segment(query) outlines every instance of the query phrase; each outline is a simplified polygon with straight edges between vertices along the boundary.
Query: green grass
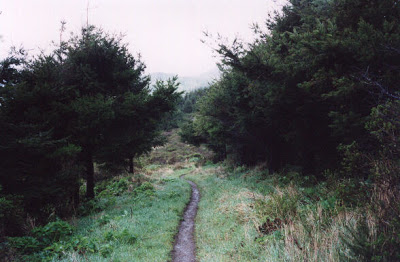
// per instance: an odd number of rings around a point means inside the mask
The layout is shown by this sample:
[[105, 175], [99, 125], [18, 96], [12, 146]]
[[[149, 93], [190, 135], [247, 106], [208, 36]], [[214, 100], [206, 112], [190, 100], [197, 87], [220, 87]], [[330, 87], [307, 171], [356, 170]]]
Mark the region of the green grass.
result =
[[215, 166], [206, 166], [200, 171], [186, 177], [197, 183], [200, 190], [201, 196], [196, 223], [196, 233], [197, 257], [199, 261], [267, 261], [268, 257], [262, 254], [263, 247], [254, 240], [258, 237], [258, 233], [254, 225], [255, 216], [251, 217], [252, 214], [247, 214], [247, 209], [252, 202], [252, 191], [259, 195], [262, 192], [266, 193], [271, 187], [267, 180], [258, 185], [256, 180], [246, 181], [246, 183], [240, 178], [233, 176], [227, 178], [223, 171]]
[[281, 182], [283, 175], [269, 175], [263, 170], [247, 170], [243, 168], [238, 168], [234, 171], [226, 172], [222, 167], [214, 165], [193, 170], [186, 178], [192, 180], [197, 183], [202, 196], [196, 220], [196, 233], [197, 255], [198, 261], [329, 261], [341, 261], [348, 255], [348, 250], [341, 239], [348, 229], [354, 227], [362, 214], [361, 210], [343, 207], [335, 199], [335, 192], [329, 190], [326, 184], [322, 183], [317, 185], [303, 185], [294, 178], [287, 182]]
[[[116, 204], [102, 212], [91, 215], [76, 221], [77, 225], [77, 229], [74, 235], [81, 235], [87, 237], [98, 245], [98, 252], [80, 254], [77, 252], [70, 252], [61, 260], [57, 259], [53, 261], [153, 261], [166, 261], [170, 260], [170, 255], [173, 245], [174, 237], [177, 232], [178, 226], [184, 209], [190, 198], [190, 185], [179, 179], [173, 178], [178, 176], [185, 170], [181, 170], [173, 174], [170, 179], [159, 178], [153, 181], [155, 192], [145, 191], [134, 196], [131, 192], [116, 198]], [[129, 237], [123, 237], [125, 233]]]
[[86, 203], [80, 208], [87, 214], [99, 208], [104, 210], [70, 222], [76, 227], [73, 235], [64, 242], [60, 241], [43, 252], [62, 255], [52, 261], [170, 261], [173, 244], [184, 209], [190, 198], [190, 185], [180, 178], [182, 175], [198, 184], [201, 195], [195, 228], [197, 260], [206, 262], [245, 261], [345, 261], [352, 256], [348, 245], [344, 244], [341, 237], [345, 236], [348, 243], [354, 241], [348, 232], [353, 232], [361, 218], [365, 218], [368, 228], [365, 239], [375, 239], [374, 232], [375, 221], [369, 214], [358, 208], [344, 205], [347, 201], [342, 198], [344, 191], [347, 196], [352, 184], [346, 184], [341, 181], [316, 182], [312, 177], [302, 176], [295, 172], [270, 175], [262, 166], [251, 169], [243, 167], [227, 168], [220, 164], [209, 164], [201, 167], [209, 153], [183, 144], [179, 140], [175, 132], [171, 132], [168, 143], [178, 149], [170, 153], [166, 147], [155, 150], [139, 161], [141, 168], [134, 177], [121, 176], [98, 184], [96, 188], [99, 200]]

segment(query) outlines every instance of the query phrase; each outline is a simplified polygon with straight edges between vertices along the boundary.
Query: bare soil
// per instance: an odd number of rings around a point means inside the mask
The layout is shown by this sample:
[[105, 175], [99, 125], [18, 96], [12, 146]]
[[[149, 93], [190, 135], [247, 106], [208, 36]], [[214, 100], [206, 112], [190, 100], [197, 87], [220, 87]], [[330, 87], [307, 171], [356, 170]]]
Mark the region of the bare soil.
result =
[[175, 238], [175, 242], [173, 250], [172, 255], [173, 262], [196, 262], [196, 246], [194, 238], [195, 222], [195, 218], [197, 213], [198, 205], [200, 198], [200, 194], [196, 184], [191, 181], [186, 181], [191, 185], [192, 189], [191, 199], [184, 212], [183, 219], [179, 227], [179, 231]]

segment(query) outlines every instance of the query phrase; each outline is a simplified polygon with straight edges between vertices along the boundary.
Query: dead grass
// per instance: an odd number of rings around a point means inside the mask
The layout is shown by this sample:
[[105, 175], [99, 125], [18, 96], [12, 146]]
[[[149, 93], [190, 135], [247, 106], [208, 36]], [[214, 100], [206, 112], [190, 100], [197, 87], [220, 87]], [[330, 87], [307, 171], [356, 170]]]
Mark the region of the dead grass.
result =
[[163, 146], [158, 147], [153, 150], [146, 156], [141, 158], [142, 165], [145, 166], [150, 164], [155, 165], [155, 164], [162, 165], [172, 165], [184, 163], [188, 161], [194, 154], [201, 156], [202, 160], [207, 160], [212, 159], [213, 153], [203, 146], [197, 147], [190, 145], [181, 142], [180, 137], [178, 133], [179, 129], [174, 129], [163, 134], [167, 137], [167, 143]]
[[[208, 199], [202, 200], [198, 218], [199, 230], [208, 230], [213, 232], [207, 233], [198, 232], [200, 261], [342, 261], [343, 257], [352, 257], [346, 245], [342, 240], [346, 235], [351, 242], [351, 236], [346, 232], [355, 229], [362, 219], [366, 217], [371, 239], [375, 233], [377, 222], [373, 215], [360, 208], [349, 208], [341, 206], [340, 202], [331, 201], [327, 188], [313, 189], [322, 192], [311, 196], [301, 187], [293, 183], [271, 186], [270, 193], [262, 194], [262, 190], [265, 186], [265, 177], [260, 179], [260, 173], [265, 174], [264, 170], [248, 170], [239, 174], [230, 173], [220, 167], [193, 169], [190, 176], [196, 179]], [[271, 182], [277, 179], [270, 177]]]

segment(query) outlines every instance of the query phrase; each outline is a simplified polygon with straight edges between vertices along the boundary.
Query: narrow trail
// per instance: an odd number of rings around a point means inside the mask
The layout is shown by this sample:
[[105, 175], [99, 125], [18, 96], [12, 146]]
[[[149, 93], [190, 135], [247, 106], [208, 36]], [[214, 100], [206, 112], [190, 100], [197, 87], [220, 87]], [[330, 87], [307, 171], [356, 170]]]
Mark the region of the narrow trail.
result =
[[194, 238], [195, 218], [197, 213], [198, 205], [200, 198], [200, 194], [196, 184], [194, 182], [186, 180], [192, 187], [192, 192], [190, 201], [185, 210], [182, 221], [179, 227], [179, 231], [176, 237], [173, 250], [172, 255], [173, 262], [196, 262], [196, 253], [195, 255], [196, 247]]

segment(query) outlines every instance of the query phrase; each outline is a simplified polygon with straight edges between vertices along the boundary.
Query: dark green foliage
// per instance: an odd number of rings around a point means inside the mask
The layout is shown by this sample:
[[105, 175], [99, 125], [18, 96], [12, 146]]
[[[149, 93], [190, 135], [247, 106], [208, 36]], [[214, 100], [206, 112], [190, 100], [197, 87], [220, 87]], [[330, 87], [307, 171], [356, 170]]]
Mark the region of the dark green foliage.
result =
[[128, 190], [129, 185], [132, 185], [131, 178], [129, 177], [122, 177], [124, 178], [119, 178], [113, 179], [113, 182], [111, 183], [108, 181], [104, 181], [100, 184], [95, 187], [95, 191], [98, 195], [99, 197], [110, 196], [118, 196], [122, 194]]
[[68, 236], [72, 235], [73, 231], [73, 227], [65, 221], [58, 220], [54, 222], [51, 222], [42, 227], [37, 227], [32, 230], [32, 235], [40, 242], [45, 246], [51, 245], [52, 243], [57, 242], [68, 237]]
[[21, 231], [20, 226], [24, 221], [23, 197], [22, 196], [7, 194], [9, 195], [4, 195], [2, 191], [1, 184], [0, 187], [0, 241], [4, 235], [10, 236], [18, 234]]
[[170, 113], [166, 114], [164, 118], [160, 121], [160, 128], [165, 131], [169, 131], [175, 128], [181, 127], [185, 125], [192, 118], [192, 114], [197, 110], [196, 102], [204, 95], [207, 89], [205, 88], [200, 88], [195, 90], [187, 92], [178, 99], [176, 110]]
[[[96, 238], [90, 238], [86, 236], [78, 235], [72, 235], [73, 229], [68, 223], [59, 220], [50, 223], [42, 227], [37, 227], [31, 232], [31, 236], [17, 237], [9, 237], [5, 243], [5, 247], [13, 253], [13, 259], [17, 261], [51, 261], [62, 257], [66, 252], [75, 251], [81, 254], [95, 253], [99, 252], [104, 257], [108, 257], [114, 250], [117, 245], [132, 245], [136, 243], [137, 239], [136, 235], [126, 229], [115, 231], [106, 231], [102, 239]], [[96, 220], [96, 226], [104, 226], [112, 219], [106, 215]]]
[[[149, 86], [149, 77], [144, 75], [145, 64], [130, 54], [121, 39], [90, 26], [83, 29], [81, 35], [72, 37], [68, 42], [63, 42], [58, 49], [48, 55], [41, 55], [28, 60], [23, 51], [14, 54], [0, 63], [0, 155], [0, 183], [2, 187], [1, 200], [4, 204], [4, 216], [0, 216], [1, 228], [0, 235], [22, 235], [22, 219], [27, 213], [37, 219], [38, 223], [45, 223], [50, 216], [66, 216], [77, 210], [80, 201], [79, 188], [83, 177], [86, 181], [86, 194], [89, 199], [94, 197], [94, 161], [98, 162], [100, 166], [125, 168], [132, 158], [147, 152], [153, 147], [162, 143], [159, 122], [165, 114], [174, 110], [180, 94], [176, 92], [178, 85], [176, 78], [163, 82], [159, 82], [153, 87]], [[126, 185], [119, 184], [112, 194], [119, 194], [126, 189]], [[21, 196], [20, 200], [13, 196]]]
[[24, 236], [26, 237], [16, 237], [8, 238], [8, 244], [10, 248], [14, 249], [21, 254], [27, 254], [37, 252], [41, 250], [43, 246], [42, 245], [36, 238], [28, 236]]
[[183, 113], [188, 114], [194, 113], [198, 108], [197, 107], [197, 101], [198, 101], [206, 94], [207, 90], [207, 88], [200, 88], [186, 93], [185, 94], [179, 104], [179, 108]]
[[117, 241], [121, 244], [127, 244], [132, 245], [137, 241], [137, 237], [126, 229], [125, 229], [121, 231], [106, 231], [103, 236], [104, 236], [104, 240], [107, 242], [113, 242]]
[[[52, 57], [43, 56], [31, 61], [13, 59], [14, 64], [2, 62], [2, 73], [10, 71], [9, 67], [14, 68], [12, 81], [6, 73], [1, 75], [4, 84], [0, 89], [1, 104], [0, 109], [0, 154], [3, 156], [0, 161], [0, 183], [3, 187], [4, 193], [8, 195], [20, 195], [22, 200], [17, 203], [13, 201], [16, 209], [20, 208], [38, 218], [40, 222], [48, 218], [51, 213], [55, 212], [59, 215], [64, 215], [69, 212], [78, 201], [76, 191], [80, 165], [75, 161], [80, 148], [67, 142], [66, 136], [59, 131], [58, 126], [62, 123], [58, 101], [62, 98], [62, 94], [56, 90], [60, 80], [57, 76], [60, 70], [59, 63]], [[15, 227], [22, 221], [15, 220], [12, 226], [7, 226], [4, 233], [8, 235], [21, 234], [21, 230]]]
[[182, 125], [179, 134], [181, 138], [182, 142], [188, 143], [193, 145], [198, 146], [202, 143], [206, 142], [206, 140], [201, 135], [197, 135], [195, 130], [193, 121], [188, 121]]
[[106, 245], [101, 246], [100, 250], [99, 250], [101, 255], [105, 258], [109, 256], [110, 256], [110, 255], [113, 251], [114, 248], [110, 245], [108, 244], [104, 244]]
[[[365, 128], [372, 109], [378, 104], [398, 98], [400, 70], [400, 8], [397, 1], [349, 1], [345, 0], [323, 1], [309, 0], [292, 1], [266, 23], [271, 32], [265, 33], [258, 29], [259, 38], [247, 48], [236, 39], [231, 47], [221, 43], [215, 50], [222, 56], [221, 66], [222, 78], [210, 87], [198, 106], [199, 110], [192, 126], [186, 126], [184, 134], [192, 131], [197, 136], [207, 138], [207, 144], [220, 155], [229, 157], [238, 162], [249, 164], [266, 161], [271, 170], [278, 170], [288, 165], [300, 167], [304, 174], [320, 175], [324, 169], [335, 169], [340, 167], [342, 155], [336, 148], [341, 144], [343, 149], [355, 141], [362, 151], [373, 151], [378, 142]], [[354, 169], [351, 174], [365, 178], [367, 172], [358, 173]]]
[[30, 236], [18, 237], [9, 237], [5, 243], [5, 248], [15, 253], [13, 258], [18, 258], [18, 261], [50, 261], [53, 256], [62, 252], [68, 249], [68, 247], [64, 245], [65, 241], [69, 240], [73, 232], [73, 227], [64, 221], [58, 220], [54, 222], [51, 222], [42, 227], [37, 227], [30, 232]]
[[133, 190], [134, 194], [140, 197], [141, 196], [150, 197], [148, 196], [153, 196], [155, 191], [154, 186], [149, 182], [144, 182], [143, 184]]
[[[353, 206], [368, 206], [377, 223], [374, 233], [365, 226], [366, 222], [362, 220], [353, 233], [347, 237], [347, 243], [355, 258], [366, 261], [397, 261], [399, 252], [398, 220], [400, 195], [399, 135], [400, 65], [400, 5], [398, 1], [360, 0], [291, 0], [289, 4], [267, 21], [268, 33], [256, 28], [259, 38], [247, 47], [236, 39], [230, 47], [222, 43], [215, 49], [222, 57], [221, 65], [222, 78], [211, 86], [198, 104], [198, 110], [192, 123], [184, 127], [182, 132], [186, 141], [194, 143], [197, 136], [206, 139], [207, 145], [222, 157], [232, 159], [234, 163], [254, 164], [265, 161], [271, 171], [296, 170], [300, 174], [295, 177], [287, 176], [279, 178], [280, 183], [294, 182], [312, 187], [317, 181], [326, 180], [332, 192], [321, 192], [307, 187], [306, 194], [310, 201], [317, 201], [323, 211], [332, 214], [341, 208]], [[268, 201], [260, 201], [259, 207], [267, 229], [279, 230], [279, 221], [290, 219], [298, 213], [296, 196], [287, 192], [284, 198], [274, 194]], [[311, 206], [309, 212], [316, 212]]]

